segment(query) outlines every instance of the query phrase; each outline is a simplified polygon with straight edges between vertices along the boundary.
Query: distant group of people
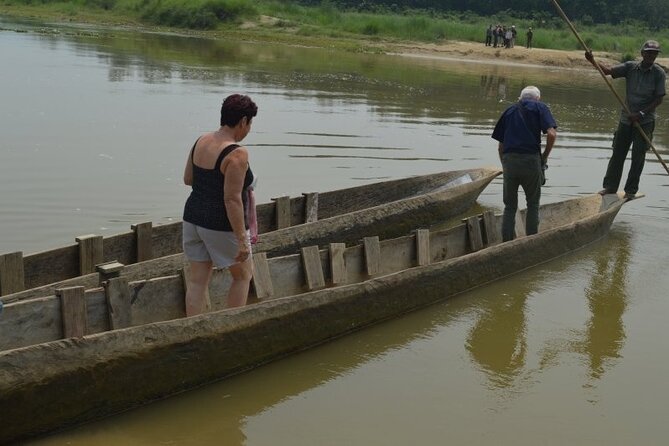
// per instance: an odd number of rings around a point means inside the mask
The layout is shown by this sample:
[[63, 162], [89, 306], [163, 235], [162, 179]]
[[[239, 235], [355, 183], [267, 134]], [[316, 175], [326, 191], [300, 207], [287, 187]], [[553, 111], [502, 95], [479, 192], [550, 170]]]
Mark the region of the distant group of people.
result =
[[[522, 90], [518, 102], [507, 108], [500, 117], [492, 134], [492, 138], [498, 141], [498, 149], [503, 168], [503, 194], [504, 208], [502, 234], [504, 242], [515, 238], [515, 218], [518, 206], [518, 190], [521, 186], [525, 192], [527, 207], [525, 226], [527, 235], [537, 234], [539, 224], [539, 204], [541, 193], [541, 186], [545, 181], [543, 173], [557, 136], [557, 124], [548, 107], [542, 102], [539, 88], [530, 85]], [[627, 109], [623, 108], [617, 128], [614, 134], [612, 152], [603, 181], [603, 189], [598, 193], [604, 195], [617, 193], [622, 176], [624, 162], [631, 146], [632, 158], [630, 170], [624, 188], [624, 199], [634, 199], [638, 191], [640, 178], [655, 126], [655, 109], [661, 104], [666, 93], [665, 89], [666, 75], [664, 69], [654, 62], [660, 52], [660, 44], [654, 40], [647, 40], [641, 48], [642, 61], [629, 61], [611, 67], [595, 61], [592, 52], [585, 52], [585, 58], [605, 74], [615, 78], [626, 78], [626, 99]], [[541, 149], [541, 133], [547, 135], [543, 153]]]
[[[485, 38], [485, 45], [495, 48], [499, 47], [510, 48], [514, 48], [518, 32], [515, 26], [507, 27], [499, 24], [495, 26], [491, 25], [486, 29]], [[526, 48], [531, 48], [532, 44], [533, 32], [531, 27], [529, 27], [526, 33]]]

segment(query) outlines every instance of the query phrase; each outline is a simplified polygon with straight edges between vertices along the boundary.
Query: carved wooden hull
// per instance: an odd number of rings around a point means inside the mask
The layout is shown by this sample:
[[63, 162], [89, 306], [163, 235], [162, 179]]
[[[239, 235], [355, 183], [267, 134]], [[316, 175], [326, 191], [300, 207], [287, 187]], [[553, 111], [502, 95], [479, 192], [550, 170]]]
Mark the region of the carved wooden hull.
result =
[[[472, 206], [482, 191], [502, 171], [492, 168], [483, 168], [447, 172], [411, 177], [322, 193], [308, 199], [304, 197], [283, 200], [258, 206], [259, 241], [254, 250], [274, 257], [297, 252], [299, 247], [316, 244], [323, 245], [333, 240], [350, 244], [358, 243], [364, 236], [375, 235], [385, 238], [401, 236], [414, 228], [431, 226], [464, 212]], [[80, 244], [69, 247], [25, 257], [20, 269], [25, 277], [24, 290], [18, 290], [0, 297], [5, 303], [48, 295], [58, 288], [81, 285], [90, 288], [99, 286], [102, 277], [95, 271], [79, 276], [81, 258], [90, 258], [92, 237], [81, 237]], [[98, 244], [106, 243], [96, 256], [104, 256], [104, 261], [116, 261], [126, 264], [121, 274], [132, 280], [171, 274], [183, 267], [186, 262], [181, 249], [181, 222], [153, 228], [153, 259], [138, 262], [128, 253], [142, 243], [130, 243], [133, 233], [98, 240]], [[288, 227], [277, 229], [276, 222], [281, 218]], [[307, 217], [317, 220], [304, 223]], [[8, 272], [0, 277], [8, 277], [13, 274]], [[96, 261], [87, 261], [91, 266]], [[162, 234], [158, 240], [155, 234]]]
[[[303, 248], [302, 253], [266, 260], [273, 294], [264, 300], [239, 309], [221, 310], [190, 318], [183, 318], [183, 285], [179, 276], [152, 279], [165, 284], [144, 295], [151, 287], [146, 280], [138, 286], [126, 328], [100, 332], [86, 336], [42, 343], [0, 352], [0, 405], [3, 409], [0, 443], [9, 442], [115, 413], [238, 373], [384, 320], [448, 298], [454, 295], [545, 262], [581, 248], [605, 236], [625, 200], [617, 195], [593, 195], [542, 206], [540, 233], [500, 244], [501, 217], [488, 213], [470, 218], [456, 227], [434, 232], [420, 230], [409, 236], [380, 241], [375, 237], [366, 237], [363, 244], [346, 248], [334, 243], [329, 249]], [[21, 318], [21, 306], [31, 305], [31, 300], [6, 305], [0, 324], [1, 333], [3, 320]], [[215, 293], [211, 302], [215, 310], [222, 307], [222, 298]], [[215, 279], [220, 287], [226, 286], [226, 273], [221, 271]], [[107, 330], [114, 322], [109, 313], [92, 317], [107, 319]], [[89, 316], [105, 305], [92, 304], [87, 309]], [[86, 290], [88, 302], [101, 299]], [[151, 320], [166, 316], [177, 319], [163, 321]], [[168, 308], [157, 317], [156, 308]]]

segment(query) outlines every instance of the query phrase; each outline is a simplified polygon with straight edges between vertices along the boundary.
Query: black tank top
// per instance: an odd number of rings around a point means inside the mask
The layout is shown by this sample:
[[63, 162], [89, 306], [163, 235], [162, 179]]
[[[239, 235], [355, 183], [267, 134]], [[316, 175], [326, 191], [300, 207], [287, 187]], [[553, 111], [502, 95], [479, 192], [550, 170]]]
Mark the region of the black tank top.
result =
[[[224, 198], [224, 176], [220, 169], [221, 163], [226, 156], [240, 146], [236, 144], [232, 144], [224, 148], [218, 157], [214, 169], [206, 169], [198, 166], [192, 161], [196, 142], [191, 152], [191, 161], [193, 172], [192, 191], [185, 204], [183, 220], [204, 228], [221, 231], [233, 231], [225, 209]], [[248, 229], [247, 206], [247, 189], [253, 182], [253, 174], [249, 166], [245, 176], [242, 195], [245, 228]]]

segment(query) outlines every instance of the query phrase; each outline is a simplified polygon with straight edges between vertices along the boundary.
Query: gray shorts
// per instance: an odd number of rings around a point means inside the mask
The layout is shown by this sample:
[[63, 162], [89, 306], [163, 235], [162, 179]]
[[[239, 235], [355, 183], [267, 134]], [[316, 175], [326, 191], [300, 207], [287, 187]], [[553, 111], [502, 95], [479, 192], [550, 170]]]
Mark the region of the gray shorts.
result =
[[[225, 268], [237, 263], [234, 259], [238, 251], [238, 242], [233, 232], [212, 230], [201, 227], [188, 222], [184, 221], [182, 226], [183, 228], [183, 249], [185, 254], [189, 261], [197, 261], [201, 262], [212, 261], [215, 267]], [[247, 229], [246, 234], [247, 238], [251, 236]]]

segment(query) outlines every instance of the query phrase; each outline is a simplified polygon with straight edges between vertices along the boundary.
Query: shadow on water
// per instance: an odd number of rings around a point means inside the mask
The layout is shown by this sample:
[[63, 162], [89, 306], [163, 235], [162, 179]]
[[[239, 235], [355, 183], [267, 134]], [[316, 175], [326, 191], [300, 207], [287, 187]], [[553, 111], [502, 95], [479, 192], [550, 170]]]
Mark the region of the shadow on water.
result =
[[466, 347], [472, 358], [485, 373], [490, 383], [493, 388], [507, 388], [513, 385], [516, 378], [525, 370], [527, 351], [525, 308], [528, 297], [533, 290], [535, 284], [531, 282], [526, 282], [514, 288], [512, 292], [502, 297], [487, 300], [485, 306], [482, 305], [477, 321], [469, 333], [466, 343]]
[[590, 377], [594, 380], [601, 379], [602, 375], [613, 365], [615, 360], [619, 358], [626, 338], [623, 320], [623, 316], [626, 310], [628, 298], [627, 294], [628, 270], [631, 254], [630, 241], [631, 233], [619, 231], [615, 235], [615, 243], [606, 244], [597, 254], [595, 260], [595, 269], [592, 274], [590, 283], [585, 291], [591, 315], [583, 335], [583, 340], [575, 345], [576, 351], [588, 358], [590, 369]]
[[[567, 261], [558, 260], [542, 267], [541, 275], [529, 274], [521, 280], [512, 280], [511, 285], [493, 285], [488, 288], [493, 296], [501, 287], [504, 292], [498, 292], [498, 296], [479, 300], [477, 319], [467, 337], [466, 348], [472, 358], [486, 377], [492, 389], [509, 390], [533, 381], [533, 376], [558, 365], [560, 356], [575, 353], [584, 359], [591, 381], [585, 386], [591, 386], [615, 365], [615, 360], [619, 358], [626, 338], [623, 319], [627, 303], [627, 274], [631, 253], [630, 243], [631, 235], [628, 231], [615, 231], [604, 240], [593, 245], [593, 249]], [[545, 341], [545, 346], [539, 350], [539, 364], [537, 368], [528, 365], [528, 303], [534, 295], [541, 292], [541, 282], [548, 277], [569, 277], [569, 269], [576, 267], [588, 271], [589, 277], [584, 293], [590, 317], [585, 323], [585, 328], [569, 330], [567, 338], [548, 337]]]
[[589, 318], [582, 329], [574, 330], [567, 339], [553, 338], [543, 351], [542, 360], [542, 368], [549, 368], [557, 363], [559, 356], [572, 353], [579, 355], [587, 367], [589, 380], [583, 387], [594, 387], [617, 362], [621, 357], [621, 352], [625, 343], [626, 336], [623, 318], [627, 306], [628, 298], [627, 284], [629, 280], [628, 271], [631, 255], [631, 234], [629, 230], [614, 231], [609, 237], [608, 243], [600, 244], [598, 248], [592, 255], [592, 264], [586, 268], [589, 273], [589, 282], [583, 291], [589, 312]]
[[489, 99], [493, 99], [499, 102], [503, 102], [507, 101], [507, 80], [505, 77], [486, 74], [480, 76], [480, 85], [483, 96]]

